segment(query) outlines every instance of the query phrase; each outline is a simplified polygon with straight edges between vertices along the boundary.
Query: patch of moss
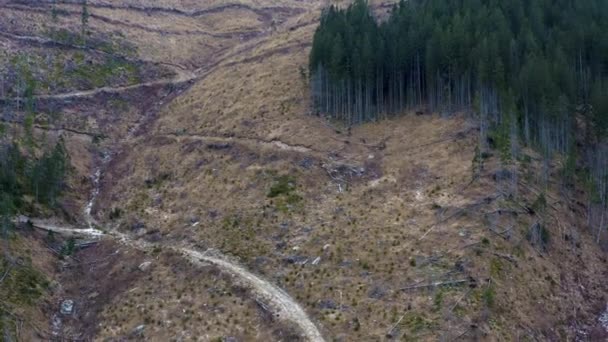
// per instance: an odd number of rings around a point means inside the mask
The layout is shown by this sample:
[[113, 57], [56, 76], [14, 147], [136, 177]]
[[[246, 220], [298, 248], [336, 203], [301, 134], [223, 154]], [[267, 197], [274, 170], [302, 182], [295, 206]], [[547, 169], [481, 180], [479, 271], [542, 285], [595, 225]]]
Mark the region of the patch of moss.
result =
[[544, 212], [547, 206], [547, 201], [545, 195], [542, 193], [541, 193], [532, 205], [532, 209], [536, 212]]
[[3, 281], [0, 285], [0, 298], [5, 298], [4, 300], [9, 303], [19, 305], [34, 305], [38, 299], [42, 296], [49, 285], [49, 282], [43, 274], [31, 266], [30, 262], [20, 265], [11, 264], [6, 259], [2, 259], [2, 268], [0, 268], [0, 274], [6, 275]]
[[421, 332], [425, 330], [429, 330], [433, 329], [436, 325], [433, 321], [427, 318], [421, 314], [414, 312], [410, 312], [405, 315], [402, 323], [411, 333], [415, 334]]
[[273, 199], [278, 210], [286, 212], [298, 206], [302, 200], [302, 197], [296, 193], [297, 187], [295, 177], [288, 175], [282, 175], [275, 178], [274, 182], [268, 192], [266, 197]]
[[490, 275], [493, 277], [499, 277], [501, 274], [503, 270], [503, 263], [497, 258], [493, 258], [490, 262]]
[[296, 185], [295, 178], [291, 176], [287, 175], [281, 175], [275, 179], [274, 183], [271, 187], [267, 195], [270, 198], [275, 198], [282, 195], [288, 196], [296, 189]]
[[144, 190], [140, 190], [129, 202], [126, 207], [126, 211], [129, 212], [138, 212], [149, 206], [151, 200], [150, 196], [147, 191]]
[[139, 80], [139, 72], [137, 67], [132, 63], [110, 57], [107, 57], [103, 63], [96, 63], [90, 64], [83, 61], [77, 62], [77, 66], [69, 73], [64, 76], [79, 79], [90, 87], [101, 87], [112, 83], [112, 80], [117, 79], [126, 79], [128, 84], [136, 84]]
[[441, 308], [443, 303], [444, 297], [444, 292], [443, 290], [439, 290], [435, 295], [433, 301], [433, 310], [435, 311], [439, 311]]
[[481, 294], [481, 297], [486, 307], [490, 308], [490, 309], [494, 307], [495, 303], [495, 290], [493, 286], [492, 285], [488, 285], [483, 291]]
[[224, 239], [221, 246], [221, 250], [246, 260], [268, 253], [267, 249], [263, 242], [258, 237], [258, 233], [252, 220], [247, 218], [242, 218], [235, 215], [224, 219], [221, 228], [221, 233]]

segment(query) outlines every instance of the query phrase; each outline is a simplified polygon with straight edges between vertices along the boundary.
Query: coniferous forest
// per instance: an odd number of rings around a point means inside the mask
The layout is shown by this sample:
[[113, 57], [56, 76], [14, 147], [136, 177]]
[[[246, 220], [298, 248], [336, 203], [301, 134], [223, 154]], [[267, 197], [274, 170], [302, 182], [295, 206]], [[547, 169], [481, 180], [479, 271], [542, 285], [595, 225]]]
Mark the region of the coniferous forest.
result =
[[608, 0], [403, 0], [394, 7], [387, 18], [375, 18], [365, 0], [356, 0], [348, 8], [340, 9], [332, 6], [324, 10], [320, 24], [315, 33], [309, 61], [310, 84], [315, 112], [350, 125], [381, 119], [410, 111], [439, 113], [446, 115], [458, 112], [468, 113], [479, 121], [481, 151], [487, 149], [488, 141], [498, 143], [510, 158], [516, 159], [518, 142], [534, 148], [542, 154], [546, 164], [555, 155], [565, 156], [564, 183], [571, 183], [576, 176], [582, 179], [589, 193], [589, 225], [597, 226], [598, 238], [608, 222], [608, 90]]
[[[13, 87], [19, 97], [20, 101], [7, 101], [2, 103], [0, 117], [0, 235], [5, 236], [12, 224], [11, 219], [18, 214], [32, 214], [38, 206], [54, 210], [57, 206], [57, 201], [64, 189], [67, 175], [70, 167], [69, 156], [62, 138], [56, 139], [51, 139], [44, 134], [35, 134], [35, 117], [38, 112], [35, 94], [38, 83], [33, 76], [33, 71], [22, 63], [15, 63], [12, 69], [0, 71]], [[0, 98], [4, 97], [4, 92], [0, 91]], [[11, 117], [22, 118], [12, 120]]]
[[[528, 140], [543, 134], [541, 122], [550, 122], [552, 130], [567, 130], [575, 112], [587, 115], [597, 134], [604, 134], [608, 126], [607, 104], [608, 72], [608, 2], [601, 0], [578, 1], [572, 0], [418, 0], [402, 1], [395, 7], [387, 20], [379, 22], [372, 15], [365, 0], [357, 0], [348, 9], [326, 8], [314, 38], [309, 64], [314, 101], [318, 111], [352, 124], [378, 119], [388, 115], [423, 106], [430, 110], [445, 113], [472, 109], [493, 116], [514, 115]], [[557, 148], [567, 141], [555, 141]]]

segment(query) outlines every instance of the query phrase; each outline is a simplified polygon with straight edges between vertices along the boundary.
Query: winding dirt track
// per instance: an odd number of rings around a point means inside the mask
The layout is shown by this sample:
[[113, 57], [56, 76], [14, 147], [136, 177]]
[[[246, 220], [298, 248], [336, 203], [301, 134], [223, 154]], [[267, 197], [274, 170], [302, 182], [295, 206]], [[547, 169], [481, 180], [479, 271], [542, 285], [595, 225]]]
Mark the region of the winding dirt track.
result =
[[[312, 342], [324, 342], [322, 335], [301, 306], [287, 293], [279, 287], [256, 275], [214, 250], [201, 252], [185, 247], [168, 246], [173, 250], [182, 254], [186, 258], [194, 263], [209, 263], [223, 271], [233, 275], [254, 292], [257, 296], [271, 307], [276, 317], [291, 322], [299, 328], [303, 337]], [[37, 220], [32, 220], [33, 226], [39, 229], [63, 235], [99, 239], [105, 237], [116, 239], [127, 245], [135, 248], [148, 250], [155, 246], [155, 244], [133, 239], [128, 235], [116, 232], [106, 233], [100, 230], [93, 228], [79, 229], [72, 227], [50, 224]]]
[[[192, 71], [184, 68], [178, 65], [166, 62], [157, 62], [157, 64], [161, 64], [171, 68], [177, 76], [171, 78], [161, 79], [127, 86], [113, 87], [104, 87], [87, 90], [76, 91], [58, 94], [38, 95], [34, 95], [34, 98], [41, 100], [65, 100], [77, 98], [90, 97], [102, 94], [115, 94], [141, 88], [159, 86], [176, 85], [202, 80], [218, 66], [228, 67], [255, 62], [276, 54], [285, 54], [293, 52], [293, 51], [311, 46], [311, 43], [299, 43], [281, 46], [266, 51], [262, 54], [222, 64], [226, 60], [252, 50], [264, 42], [264, 40], [251, 45], [245, 46], [217, 59], [213, 62], [205, 66]], [[39, 44], [49, 45], [53, 44], [62, 45], [49, 39], [33, 36], [20, 36], [4, 32], [0, 32], [0, 36], [12, 39]], [[23, 100], [19, 98], [0, 98], [0, 101]], [[66, 47], [79, 48], [74, 46], [66, 45]]]
[[[232, 39], [244, 37], [253, 37], [262, 33], [258, 30], [254, 30], [236, 31], [217, 33], [199, 30], [173, 30], [159, 29], [139, 24], [127, 22], [110, 18], [97, 14], [92, 13], [88, 16], [92, 19], [100, 21], [110, 25], [127, 27], [148, 32], [166, 35], [193, 35], [206, 36], [219, 39]], [[48, 13], [49, 9], [45, 8], [31, 7], [12, 5], [8, 5], [0, 6], [0, 8], [5, 8], [18, 11], [29, 12]], [[61, 14], [65, 16], [69, 15], [74, 16], [78, 16], [82, 12], [62, 9]]]
[[121, 93], [130, 90], [149, 87], [171, 85], [177, 85], [191, 81], [197, 78], [195, 74], [183, 71], [179, 71], [174, 78], [164, 79], [120, 87], [104, 87], [88, 90], [78, 91], [60, 94], [50, 95], [36, 95], [35, 98], [43, 100], [48, 99], [70, 99], [95, 96], [101, 94], [110, 94]]
[[[153, 13], [159, 13], [176, 15], [190, 17], [198, 17], [206, 15], [220, 13], [226, 10], [234, 9], [238, 9], [250, 11], [261, 17], [265, 21], [272, 20], [272, 14], [277, 12], [294, 14], [301, 13], [305, 10], [297, 7], [270, 6], [262, 7], [253, 7], [246, 4], [235, 2], [213, 7], [192, 11], [188, 11], [176, 8], [166, 7], [145, 6], [145, 7], [132, 5], [122, 6], [109, 3], [88, 3], [87, 6], [91, 8], [100, 8], [118, 10], [124, 10], [140, 12], [147, 15]], [[30, 0], [15, 0], [10, 3], [15, 4], [31, 6], [48, 6], [53, 4], [53, 1], [43, 0], [32, 1]], [[63, 5], [82, 6], [82, 1], [59, 0], [54, 2], [58, 5]]]
[[[34, 98], [42, 100], [66, 100], [78, 98], [90, 97], [102, 94], [116, 94], [136, 89], [150, 87], [176, 85], [202, 80], [217, 67], [228, 67], [255, 62], [276, 54], [286, 54], [312, 46], [311, 42], [298, 42], [290, 44], [285, 44], [265, 51], [257, 55], [234, 60], [234, 58], [251, 51], [266, 42], [268, 38], [267, 32], [253, 39], [257, 34], [249, 32], [232, 32], [226, 35], [245, 35], [245, 42], [238, 45], [232, 51], [224, 49], [217, 51], [214, 57], [205, 65], [190, 71], [182, 66], [167, 62], [152, 62], [137, 58], [122, 56], [115, 56], [131, 61], [138, 61], [158, 64], [166, 66], [173, 70], [176, 76], [127, 86], [111, 87], [106, 87], [55, 94], [35, 95]], [[171, 13], [184, 16], [195, 17], [213, 13], [218, 13], [227, 9], [237, 8], [249, 10], [254, 12], [262, 17], [266, 17], [270, 11], [281, 11], [293, 15], [304, 12], [301, 8], [273, 7], [255, 8], [247, 5], [235, 3], [192, 12], [170, 8], [152, 7], [118, 6], [110, 4], [88, 4], [92, 7], [138, 11], [148, 13], [152, 12]], [[43, 46], [90, 50], [104, 54], [110, 54], [105, 51], [93, 48], [67, 44], [43, 37], [27, 35], [21, 35], [0, 31], [0, 37]], [[16, 0], [0, 6], [24, 11], [41, 11], [45, 9], [38, 7], [51, 4], [51, 2], [43, 1], [36, 2]], [[292, 31], [315, 23], [316, 19], [298, 24], [289, 28]], [[56, 3], [72, 5], [81, 3], [63, 0]], [[19, 98], [0, 98], [0, 102], [16, 100], [22, 100]], [[191, 32], [191, 34], [200, 34], [207, 35], [207, 32]], [[271, 16], [264, 20], [270, 20]]]
[[162, 136], [172, 138], [178, 141], [182, 139], [195, 140], [199, 140], [212, 143], [231, 143], [260, 145], [264, 147], [277, 149], [287, 151], [307, 154], [316, 153], [326, 153], [315, 149], [313, 147], [299, 144], [291, 144], [278, 139], [265, 139], [257, 137], [247, 136], [229, 136], [207, 135], [192, 133], [177, 134], [169, 133], [162, 133], [155, 136]]
[[227, 260], [222, 256], [218, 254], [214, 256], [210, 253], [203, 253], [185, 248], [179, 250], [192, 261], [202, 261], [210, 263], [223, 270], [236, 276], [251, 287], [259, 296], [270, 303], [278, 318], [286, 318], [297, 325], [301, 330], [303, 336], [309, 341], [321, 342], [325, 340], [302, 308], [283, 290], [277, 286], [259, 277], [240, 266]]

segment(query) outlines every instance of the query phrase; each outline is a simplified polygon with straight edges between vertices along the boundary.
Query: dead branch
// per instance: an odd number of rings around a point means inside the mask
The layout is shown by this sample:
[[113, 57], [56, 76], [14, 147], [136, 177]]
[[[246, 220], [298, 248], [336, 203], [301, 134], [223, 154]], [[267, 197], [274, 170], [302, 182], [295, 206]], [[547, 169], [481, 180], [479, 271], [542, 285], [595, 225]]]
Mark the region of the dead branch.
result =
[[0, 285], [8, 275], [11, 270], [12, 270], [13, 266], [14, 265], [9, 265], [8, 269], [6, 271], [3, 275], [1, 279], [0, 277]]
[[262, 302], [258, 299], [256, 297], [255, 301], [262, 310], [269, 313], [270, 311], [270, 310], [267, 306], [267, 305]]
[[387, 336], [391, 336], [393, 331], [394, 331], [397, 326], [398, 326], [405, 316], [406, 315], [402, 315], [396, 323], [396, 324], [391, 327], [392, 328], [388, 330], [387, 335]]
[[528, 213], [528, 211], [518, 211], [520, 210], [510, 209], [500, 208], [489, 212], [485, 212], [484, 215], [490, 215], [498, 213], [499, 214], [503, 213], [522, 214]]
[[46, 248], [54, 254], [58, 256], [62, 255], [61, 254], [61, 253], [56, 250], [55, 249], [48, 246]]
[[465, 283], [466, 283], [470, 280], [467, 279], [461, 279], [457, 280], [445, 281], [441, 282], [439, 281], [426, 284], [410, 286], [409, 286], [399, 289], [403, 291], [415, 289], [426, 288], [439, 287], [444, 286], [459, 285]]
[[[74, 266], [86, 266], [104, 262], [108, 260], [112, 257], [119, 254], [119, 250], [118, 250], [106, 256], [89, 262], [83, 263], [82, 263], [78, 260], [77, 264], [73, 265]], [[73, 266], [69, 266], [67, 267], [71, 267]]]
[[459, 340], [460, 339], [466, 335], [471, 329], [472, 328], [469, 328], [464, 331], [464, 332], [459, 335], [455, 337], [453, 341]]
[[454, 304], [449, 310], [448, 313], [452, 313], [455, 308], [459, 305], [461, 301], [469, 295], [472, 290], [473, 289], [470, 289], [464, 293]]
[[517, 259], [513, 256], [508, 254], [504, 254], [492, 251], [490, 251], [491, 254], [504, 259], [516, 265], [517, 265]]
[[487, 228], [494, 234], [497, 235], [502, 238], [506, 240], [508, 240], [509, 239], [505, 236], [503, 235], [511, 231], [516, 226], [514, 225], [511, 226], [507, 228], [502, 231], [496, 231], [490, 227]]
[[79, 243], [75, 245], [75, 248], [82, 249], [90, 247], [99, 243], [99, 241], [84, 241], [86, 242]]
[[495, 200], [502, 195], [496, 195], [498, 196], [484, 198], [466, 206], [465, 208], [460, 209], [448, 216], [434, 223], [418, 240], [419, 241], [423, 240], [427, 235], [439, 225], [451, 219], [484, 203], [489, 203]]
[[468, 129], [454, 133], [442, 138], [426, 143], [410, 147], [404, 150], [402, 150], [402, 152], [406, 152], [412, 150], [437, 144], [448, 141], [457, 139], [461, 139], [465, 137], [470, 132], [477, 129], [477, 127], [470, 127]]
[[533, 193], [539, 197], [541, 193], [548, 198], [553, 200], [555, 202], [550, 204], [547, 200], [547, 205], [549, 206], [556, 211], [558, 211], [558, 210], [555, 206], [555, 204], [561, 202], [561, 201], [553, 196], [549, 193], [547, 192], [543, 192], [535, 188], [530, 184], [526, 183], [519, 179], [518, 184], [519, 184], [525, 187]]
[[[17, 324], [22, 327], [24, 323], [28, 325], [32, 331], [36, 332], [37, 335], [45, 340], [51, 340], [52, 334], [45, 330], [40, 328], [29, 321], [23, 318], [6, 308], [4, 303], [0, 303], [0, 311], [4, 312], [13, 318]], [[76, 340], [75, 336], [70, 336], [72, 337], [67, 337], [71, 340]]]
[[350, 140], [341, 139], [334, 137], [330, 136], [331, 139], [335, 140], [347, 145], [354, 145], [363, 146], [370, 149], [380, 150], [384, 150], [386, 147], [386, 143], [391, 137], [391, 136], [381, 139], [378, 143], [374, 144], [373, 144], [354, 142]]
[[447, 254], [452, 252], [456, 250], [469, 248], [470, 247], [478, 245], [482, 242], [481, 241], [477, 241], [475, 242], [469, 243], [459, 247], [455, 247], [445, 252], [443, 255], [447, 255]]

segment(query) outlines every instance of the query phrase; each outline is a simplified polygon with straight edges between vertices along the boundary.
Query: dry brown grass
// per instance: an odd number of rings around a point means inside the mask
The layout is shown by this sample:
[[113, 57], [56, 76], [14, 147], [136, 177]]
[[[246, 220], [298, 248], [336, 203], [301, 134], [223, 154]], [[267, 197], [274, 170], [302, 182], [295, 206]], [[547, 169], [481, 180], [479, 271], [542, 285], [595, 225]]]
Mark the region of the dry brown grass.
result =
[[[145, 274], [138, 276], [139, 280], [131, 284], [128, 291], [122, 291], [110, 303], [105, 303], [100, 319], [99, 333], [95, 339], [113, 338], [130, 335], [137, 326], [146, 325], [143, 336], [146, 340], [159, 341], [166, 341], [179, 337], [190, 340], [197, 339], [212, 340], [231, 336], [243, 340], [272, 339], [270, 327], [277, 328], [275, 324], [261, 313], [262, 309], [251, 297], [248, 291], [231, 281], [229, 277], [224, 276], [212, 267], [199, 267], [186, 263], [183, 257], [164, 252], [156, 255], [148, 255], [145, 260], [150, 260], [154, 263]], [[136, 269], [118, 272], [142, 272]]]
[[[245, 52], [225, 60], [207, 76], [166, 107], [151, 131], [151, 136], [136, 143], [137, 155], [125, 156], [116, 166], [117, 189], [107, 193], [114, 202], [135, 205], [134, 215], [171, 236], [185, 236], [241, 257], [248, 266], [283, 285], [317, 319], [326, 335], [358, 340], [380, 339], [404, 316], [398, 327], [399, 335], [434, 341], [438, 337], [454, 338], [462, 333], [483, 338], [508, 339], [527, 330], [524, 324], [513, 326], [509, 322], [528, 322], [544, 334], [548, 325], [569, 320], [557, 305], [546, 305], [551, 314], [542, 316], [534, 302], [551, 299], [560, 304], [570, 296], [564, 291], [552, 296], [556, 289], [547, 279], [555, 279], [561, 262], [575, 262], [570, 255], [561, 255], [559, 263], [546, 262], [525, 240], [526, 229], [534, 218], [519, 217], [513, 240], [507, 242], [488, 231], [484, 213], [502, 207], [503, 201], [476, 206], [444, 223], [441, 219], [496, 192], [489, 176], [499, 165], [490, 166], [482, 180], [470, 185], [476, 135], [462, 115], [451, 119], [412, 115], [353, 128], [350, 135], [338, 134], [317, 118], [308, 116], [307, 86], [299, 73], [300, 66], [306, 68], [308, 48], [298, 45], [310, 41], [314, 25], [276, 33]], [[295, 177], [302, 202], [285, 212], [280, 205], [266, 196], [276, 174], [288, 174]], [[362, 166], [374, 173], [351, 182], [343, 194], [320, 165], [332, 162]], [[475, 277], [477, 288], [460, 287], [417, 291], [398, 291], [401, 287], [444, 279]], [[292, 145], [311, 147], [311, 152], [287, 152], [251, 141], [277, 139]], [[141, 189], [142, 179], [155, 178], [154, 174], [170, 173], [169, 180], [153, 189]], [[256, 238], [248, 239], [226, 228], [225, 221], [238, 217], [240, 230], [252, 229]], [[210, 150], [206, 144], [215, 137], [234, 136], [226, 150]], [[584, 257], [588, 264], [598, 265], [597, 247], [589, 246]], [[304, 267], [284, 261], [294, 256], [309, 258]], [[344, 309], [321, 309], [319, 302], [330, 300]], [[498, 255], [517, 255], [518, 267]], [[387, 138], [385, 150], [367, 148]], [[306, 22], [316, 14], [304, 14], [291, 23]], [[307, 158], [313, 162], [311, 170], [299, 166]], [[192, 228], [187, 219], [192, 216], [202, 223]], [[534, 201], [532, 194], [522, 194], [524, 202]], [[316, 257], [321, 257], [319, 265], [310, 265]], [[472, 322], [479, 328], [468, 331]], [[136, 170], [125, 178], [126, 170]], [[149, 200], [133, 202], [133, 197]], [[163, 199], [154, 205], [154, 197]], [[592, 292], [596, 301], [600, 292]], [[561, 243], [555, 244], [557, 254]]]
[[[540, 251], [526, 240], [528, 227], [539, 217], [522, 212], [515, 215], [501, 213], [506, 209], [522, 209], [516, 204], [532, 205], [538, 194], [521, 184], [516, 202], [499, 196], [492, 174], [503, 167], [497, 155], [488, 159], [482, 176], [472, 183], [472, 162], [478, 137], [472, 120], [463, 113], [444, 120], [434, 115], [417, 116], [411, 113], [350, 129], [309, 115], [308, 87], [299, 70], [307, 68], [307, 57], [321, 2], [269, 1], [242, 1], [258, 9], [275, 6], [305, 9], [271, 28], [249, 9], [234, 9], [194, 18], [184, 16], [92, 7], [91, 12], [125, 22], [165, 30], [257, 31], [261, 34], [245, 41], [190, 34], [160, 35], [149, 30], [91, 21], [96, 32], [118, 30], [137, 46], [140, 57], [204, 68], [202, 79], [164, 106], [141, 134], [123, 143], [103, 179], [103, 190], [98, 203], [98, 218], [108, 226], [131, 233], [135, 223], [144, 224], [144, 237], [214, 248], [236, 257], [249, 268], [286, 289], [313, 318], [326, 337], [354, 341], [384, 340], [391, 327], [397, 339], [451, 340], [462, 334], [463, 339], [513, 340], [523, 336], [547, 336], [557, 339], [573, 336], [572, 322], [593, 326], [607, 286], [598, 275], [605, 273], [605, 257], [577, 221], [581, 209], [571, 202], [554, 200], [549, 228], [552, 239], [548, 251]], [[102, 338], [127, 334], [140, 320], [150, 320], [147, 338], [166, 341], [181, 327], [192, 336], [220, 336], [239, 330], [244, 340], [261, 319], [247, 294], [237, 299], [209, 295], [211, 269], [197, 270], [166, 254], [160, 254], [157, 267], [129, 292], [122, 292], [104, 309]], [[220, 0], [211, 2], [159, 1], [155, 6], [192, 11], [227, 4]], [[466, 285], [402, 291], [404, 287], [466, 278]], [[270, 198], [269, 191], [287, 174], [296, 186], [289, 193]], [[120, 138], [126, 123], [101, 121], [106, 114], [101, 112], [98, 125]], [[487, 229], [493, 221], [498, 226], [513, 226], [508, 239]], [[351, 176], [327, 172], [344, 164], [363, 173]], [[234, 289], [230, 279], [214, 274], [221, 289]], [[122, 208], [125, 215], [111, 221], [109, 215], [113, 208]], [[521, 175], [538, 170], [534, 163], [520, 166]], [[199, 305], [213, 303], [224, 310], [208, 311]], [[146, 6], [142, 1], [120, 1], [121, 5]], [[550, 188], [549, 195], [559, 199], [559, 187]], [[264, 330], [258, 339], [278, 338]], [[128, 117], [132, 124], [137, 112], [132, 108]], [[216, 324], [231, 315], [231, 324]], [[201, 309], [179, 313], [186, 307]]]

